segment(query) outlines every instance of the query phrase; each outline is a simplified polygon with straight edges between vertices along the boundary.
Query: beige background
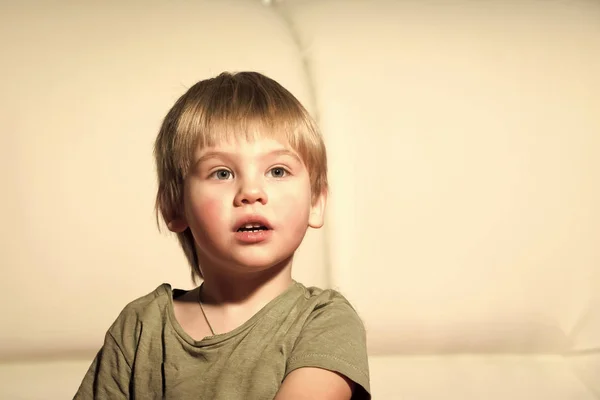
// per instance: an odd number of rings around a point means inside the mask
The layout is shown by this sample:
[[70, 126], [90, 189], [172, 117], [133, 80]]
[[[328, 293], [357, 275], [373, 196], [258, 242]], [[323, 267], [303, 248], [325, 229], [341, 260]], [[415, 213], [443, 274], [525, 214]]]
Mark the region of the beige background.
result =
[[332, 187], [326, 229], [310, 233], [295, 264], [295, 278], [307, 284], [338, 288], [353, 302], [367, 326], [374, 398], [441, 399], [589, 399], [600, 398], [600, 72], [600, 3], [591, 1], [551, 2], [281, 1], [270, 5], [249, 1], [55, 3], [0, 3], [0, 77], [0, 169], [2, 222], [0, 229], [0, 399], [62, 398], [71, 396], [112, 321], [126, 303], [165, 282], [184, 288], [191, 287], [187, 266], [173, 236], [158, 233], [153, 215], [155, 180], [151, 149], [160, 121], [175, 99], [197, 80], [228, 70], [257, 70], [275, 78], [300, 98], [320, 121], [329, 150]]

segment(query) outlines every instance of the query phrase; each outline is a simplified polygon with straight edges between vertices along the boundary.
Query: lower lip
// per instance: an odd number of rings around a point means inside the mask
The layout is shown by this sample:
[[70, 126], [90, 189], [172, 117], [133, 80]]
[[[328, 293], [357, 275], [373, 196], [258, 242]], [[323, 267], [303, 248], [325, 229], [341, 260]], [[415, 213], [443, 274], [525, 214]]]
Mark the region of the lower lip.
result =
[[235, 237], [238, 241], [243, 243], [250, 244], [259, 243], [269, 239], [272, 233], [272, 230], [262, 230], [254, 232], [250, 231], [235, 232]]

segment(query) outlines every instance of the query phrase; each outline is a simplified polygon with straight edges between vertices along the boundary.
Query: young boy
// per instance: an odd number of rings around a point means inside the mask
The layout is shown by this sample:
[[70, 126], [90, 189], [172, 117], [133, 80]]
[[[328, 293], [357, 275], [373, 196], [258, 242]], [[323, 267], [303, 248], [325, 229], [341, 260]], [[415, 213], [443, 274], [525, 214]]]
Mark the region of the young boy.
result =
[[127, 305], [107, 332], [104, 343], [83, 380], [74, 399], [278, 399], [370, 399], [368, 365], [363, 324], [347, 300], [336, 291], [305, 287], [291, 278], [292, 259], [308, 228], [320, 228], [323, 224], [328, 187], [325, 146], [313, 120], [294, 96], [276, 82], [258, 73], [244, 72], [235, 74], [224, 73], [215, 78], [198, 82], [181, 97], [167, 114], [155, 144], [159, 186], [156, 205], [169, 229], [176, 233], [191, 267], [193, 280], [201, 279], [203, 284], [191, 291], [172, 289], [167, 283]]

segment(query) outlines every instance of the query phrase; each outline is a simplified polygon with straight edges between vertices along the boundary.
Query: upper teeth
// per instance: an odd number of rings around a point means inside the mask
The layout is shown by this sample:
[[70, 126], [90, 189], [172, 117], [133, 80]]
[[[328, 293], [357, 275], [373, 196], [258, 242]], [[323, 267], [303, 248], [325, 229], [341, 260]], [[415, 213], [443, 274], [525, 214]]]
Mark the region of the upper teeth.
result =
[[242, 227], [244, 228], [248, 228], [246, 229], [255, 228], [259, 228], [263, 225], [259, 224], [247, 224]]

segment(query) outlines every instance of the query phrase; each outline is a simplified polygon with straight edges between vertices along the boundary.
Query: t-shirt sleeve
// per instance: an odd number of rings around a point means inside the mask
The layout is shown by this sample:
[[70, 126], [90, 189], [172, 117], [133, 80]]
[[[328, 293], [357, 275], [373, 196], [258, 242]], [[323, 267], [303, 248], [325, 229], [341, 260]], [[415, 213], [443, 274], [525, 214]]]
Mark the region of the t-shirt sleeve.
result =
[[85, 376], [73, 400], [88, 400], [129, 399], [129, 385], [131, 374], [131, 369], [120, 347], [113, 336], [110, 331], [106, 335], [104, 344], [96, 356]]
[[366, 332], [363, 324], [354, 308], [339, 294], [328, 301], [316, 307], [311, 313], [307, 320], [288, 360], [285, 373], [285, 377], [294, 370], [303, 367], [315, 367], [325, 369], [339, 373], [357, 384], [354, 392], [353, 399], [371, 399], [370, 392], [368, 360], [366, 345]]

